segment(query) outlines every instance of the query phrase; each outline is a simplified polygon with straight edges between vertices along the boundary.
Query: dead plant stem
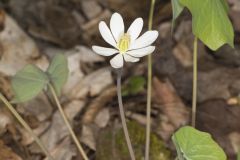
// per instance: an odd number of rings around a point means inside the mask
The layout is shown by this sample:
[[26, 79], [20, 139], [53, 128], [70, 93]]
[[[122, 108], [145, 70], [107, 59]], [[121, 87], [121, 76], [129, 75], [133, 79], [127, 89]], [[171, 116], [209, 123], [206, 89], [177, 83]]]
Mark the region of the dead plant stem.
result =
[[62, 117], [69, 131], [72, 138], [78, 149], [84, 160], [88, 160], [88, 158], [86, 154], [83, 149], [83, 148], [77, 138], [77, 137], [74, 132], [64, 111], [57, 96], [56, 92], [54, 88], [50, 83], [49, 85], [48, 85], [50, 89], [54, 99], [56, 103]]
[[2, 101], [15, 117], [19, 122], [29, 133], [34, 139], [35, 141], [44, 153], [48, 158], [50, 160], [54, 160], [54, 159], [51, 155], [47, 149], [43, 144], [39, 138], [38, 138], [34, 132], [30, 127], [20, 115], [10, 103], [0, 92], [0, 98]]

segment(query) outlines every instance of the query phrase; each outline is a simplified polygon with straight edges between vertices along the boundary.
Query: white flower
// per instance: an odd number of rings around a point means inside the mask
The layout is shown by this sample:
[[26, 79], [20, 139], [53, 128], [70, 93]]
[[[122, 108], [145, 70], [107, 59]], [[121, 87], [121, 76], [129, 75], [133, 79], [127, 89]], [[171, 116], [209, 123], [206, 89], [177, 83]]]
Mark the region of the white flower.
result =
[[152, 43], [156, 40], [158, 36], [158, 32], [156, 31], [148, 31], [139, 37], [143, 27], [143, 19], [141, 18], [137, 18], [131, 25], [127, 31], [128, 32], [125, 32], [125, 28], [122, 16], [118, 13], [114, 13], [111, 18], [110, 23], [110, 30], [109, 28], [103, 20], [99, 24], [99, 29], [102, 36], [105, 41], [114, 47], [115, 48], [109, 48], [97, 46], [93, 46], [92, 48], [97, 54], [105, 56], [111, 56], [115, 54], [116, 54], [110, 61], [111, 66], [115, 68], [119, 68], [123, 67], [124, 61], [129, 62], [135, 62], [139, 61], [139, 58], [152, 53], [155, 49], [155, 46], [151, 46]]

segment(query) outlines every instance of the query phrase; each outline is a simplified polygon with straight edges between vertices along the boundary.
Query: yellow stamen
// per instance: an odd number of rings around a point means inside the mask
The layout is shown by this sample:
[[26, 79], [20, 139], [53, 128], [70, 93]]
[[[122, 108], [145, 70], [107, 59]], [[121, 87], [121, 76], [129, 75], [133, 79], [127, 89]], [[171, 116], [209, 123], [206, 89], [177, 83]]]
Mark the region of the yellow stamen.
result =
[[126, 33], [121, 36], [117, 45], [119, 50], [121, 54], [123, 54], [129, 49], [130, 43], [130, 35]]

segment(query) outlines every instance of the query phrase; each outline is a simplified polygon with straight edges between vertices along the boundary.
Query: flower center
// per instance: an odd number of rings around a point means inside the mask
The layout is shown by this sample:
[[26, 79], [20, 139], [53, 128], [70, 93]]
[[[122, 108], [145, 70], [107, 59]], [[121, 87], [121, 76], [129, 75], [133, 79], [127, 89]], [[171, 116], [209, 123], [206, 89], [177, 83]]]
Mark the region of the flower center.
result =
[[128, 50], [130, 45], [130, 39], [131, 41], [130, 36], [130, 35], [126, 33], [124, 33], [120, 38], [117, 44], [117, 46], [121, 54], [123, 54]]

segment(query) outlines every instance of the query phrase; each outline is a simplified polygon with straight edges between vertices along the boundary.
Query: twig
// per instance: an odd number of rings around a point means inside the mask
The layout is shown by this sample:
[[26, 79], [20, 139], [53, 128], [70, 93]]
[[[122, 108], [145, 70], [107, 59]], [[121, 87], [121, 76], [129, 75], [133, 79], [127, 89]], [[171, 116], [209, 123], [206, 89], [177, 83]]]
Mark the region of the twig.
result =
[[88, 160], [88, 158], [82, 147], [77, 138], [70, 124], [64, 111], [63, 110], [58, 98], [55, 90], [53, 86], [49, 83], [49, 85], [48, 85], [50, 89], [56, 103], [59, 110], [66, 125], [69, 131], [71, 136], [72, 136], [72, 138], [76, 145], [79, 151], [84, 159], [84, 160]]
[[38, 138], [30, 127], [25, 121], [14, 108], [4, 96], [0, 93], [0, 98], [7, 107], [16, 118], [19, 122], [31, 135], [34, 139], [35, 141], [38, 145], [48, 158], [50, 160], [54, 160], [54, 159], [48, 151], [46, 147], [42, 144], [41, 140]]
[[198, 64], [197, 58], [198, 44], [198, 40], [196, 36], [194, 39], [194, 44], [193, 59], [193, 86], [192, 101], [192, 126], [195, 127], [196, 123], [196, 117], [197, 101], [197, 78], [198, 80], [197, 76]]

